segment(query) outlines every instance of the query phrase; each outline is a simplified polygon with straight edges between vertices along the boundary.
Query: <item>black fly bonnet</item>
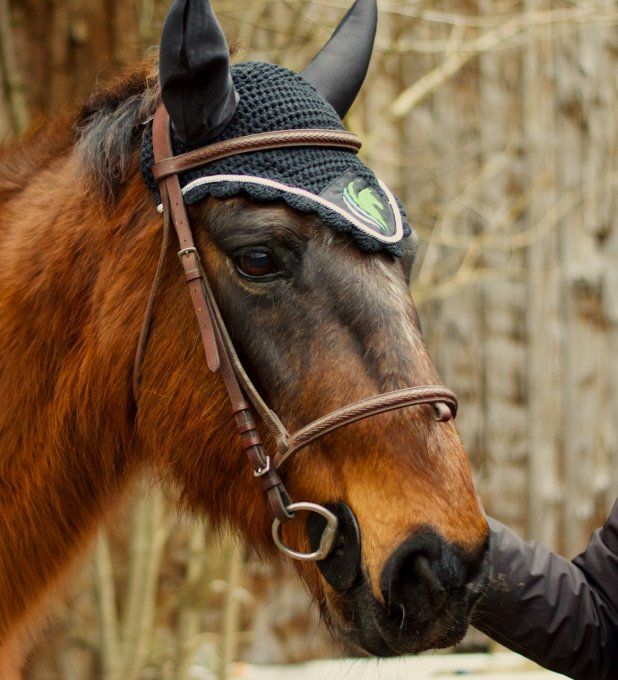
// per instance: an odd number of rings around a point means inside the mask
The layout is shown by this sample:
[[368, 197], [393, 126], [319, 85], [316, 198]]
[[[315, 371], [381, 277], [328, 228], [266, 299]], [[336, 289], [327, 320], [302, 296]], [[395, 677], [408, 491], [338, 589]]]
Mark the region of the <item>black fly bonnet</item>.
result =
[[[185, 153], [195, 147], [260, 133], [302, 129], [325, 130], [344, 130], [340, 115], [344, 115], [356, 94], [365, 75], [375, 32], [375, 3], [359, 0], [347, 15], [333, 38], [304, 72], [299, 75], [281, 67], [265, 63], [244, 63], [228, 68], [224, 38], [207, 2], [190, 3], [185, 0], [173, 6], [165, 26], [161, 46], [161, 73], [162, 95], [173, 124], [172, 148], [176, 155]], [[226, 198], [243, 194], [259, 201], [283, 201], [296, 210], [315, 213], [334, 231], [350, 233], [360, 248], [367, 251], [385, 250], [394, 255], [402, 254], [402, 238], [410, 234], [404, 211], [392, 193], [354, 153], [348, 150], [322, 147], [272, 149], [231, 156], [180, 174], [184, 202], [191, 205], [207, 196]], [[151, 126], [147, 126], [143, 139], [141, 157], [143, 175], [154, 198], [160, 204], [159, 189], [151, 171], [153, 159]], [[337, 58], [337, 74], [331, 74], [333, 82], [325, 82], [325, 74]], [[351, 67], [339, 55], [347, 51]], [[212, 39], [204, 38], [205, 28]], [[194, 84], [188, 94], [187, 83]]]

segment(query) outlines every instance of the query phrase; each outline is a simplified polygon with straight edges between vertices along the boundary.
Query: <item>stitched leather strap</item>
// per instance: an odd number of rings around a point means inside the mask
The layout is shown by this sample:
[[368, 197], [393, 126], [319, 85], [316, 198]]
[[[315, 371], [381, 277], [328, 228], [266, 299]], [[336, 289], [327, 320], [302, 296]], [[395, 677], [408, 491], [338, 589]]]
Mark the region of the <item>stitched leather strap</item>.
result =
[[227, 157], [259, 151], [281, 148], [306, 147], [339, 148], [357, 153], [362, 145], [358, 137], [354, 134], [346, 131], [301, 129], [262, 133], [235, 138], [216, 143], [182, 154], [175, 156], [171, 154], [167, 157], [157, 161], [152, 168], [154, 179], [158, 181], [168, 176], [186, 171]]
[[445, 411], [441, 409], [436, 409], [436, 420], [443, 422], [456, 416], [457, 408], [457, 401], [455, 395], [449, 390], [441, 386], [431, 385], [403, 389], [372, 397], [347, 405], [315, 420], [291, 435], [281, 447], [274, 459], [275, 468], [281, 466], [287, 459], [312, 442], [326, 434], [341, 427], [377, 414], [410, 406], [429, 404], [433, 405], [444, 404], [449, 408]]

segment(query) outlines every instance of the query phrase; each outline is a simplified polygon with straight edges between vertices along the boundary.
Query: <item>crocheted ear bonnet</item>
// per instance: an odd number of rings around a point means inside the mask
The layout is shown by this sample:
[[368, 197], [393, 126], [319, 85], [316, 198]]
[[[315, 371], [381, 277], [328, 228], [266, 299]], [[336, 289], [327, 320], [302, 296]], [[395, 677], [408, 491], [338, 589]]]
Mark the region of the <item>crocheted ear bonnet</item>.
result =
[[[404, 212], [393, 194], [353, 152], [338, 149], [313, 147], [277, 149], [232, 156], [189, 171], [179, 176], [185, 201], [189, 205], [209, 196], [226, 198], [243, 194], [260, 201], [282, 200], [297, 210], [317, 213], [325, 224], [336, 231], [350, 233], [361, 248], [370, 251], [385, 249], [396, 255], [401, 254], [401, 239], [411, 233]], [[340, 130], [344, 129], [338, 114], [306, 80], [286, 69], [266, 63], [245, 63], [231, 67], [232, 77], [239, 99], [238, 106], [231, 121], [212, 143], [255, 133], [301, 128]], [[141, 163], [145, 180], [156, 201], [160, 202], [158, 188], [151, 172], [153, 161], [151, 126], [147, 126], [143, 136]], [[173, 143], [176, 155], [191, 149], [174, 136]]]
[[[402, 255], [402, 239], [411, 233], [404, 210], [391, 192], [351, 150], [321, 147], [297, 147], [260, 151], [228, 157], [188, 171], [179, 176], [185, 203], [193, 204], [208, 196], [223, 198], [244, 195], [259, 201], [283, 201], [296, 210], [316, 213], [326, 226], [336, 231], [349, 233], [361, 249], [368, 251], [385, 250], [396, 256]], [[208, 144], [257, 133], [297, 129], [344, 130], [339, 113], [351, 102], [337, 102], [338, 93], [328, 99], [340, 104], [338, 112], [311, 81], [320, 80], [315, 74], [299, 75], [287, 69], [267, 63], [251, 62], [231, 66], [220, 78], [228, 77], [227, 113], [218, 124], [217, 134], [205, 137]], [[178, 101], [166, 94], [165, 64], [166, 30], [171, 33], [173, 7], [163, 34], [161, 50], [161, 77], [163, 98], [173, 123], [172, 143], [176, 155], [204, 145], [203, 138], [196, 144], [189, 134], [182, 139], [172, 110]], [[152, 128], [149, 124], [144, 131], [141, 152], [141, 169], [147, 185], [158, 204], [160, 200], [158, 188], [151, 171], [153, 163]], [[368, 2], [361, 0], [350, 11], [335, 35], [345, 32], [345, 27], [354, 17], [353, 10]], [[190, 41], [190, 29], [198, 20], [189, 25], [185, 7], [183, 41]], [[187, 120], [187, 103], [183, 100], [182, 120]], [[180, 49], [197, 58], [184, 43]], [[205, 22], [212, 28], [213, 15]], [[212, 56], [208, 54], [200, 57], [205, 62]], [[366, 67], [361, 64], [362, 80]], [[212, 89], [203, 96], [213, 96]], [[196, 98], [192, 91], [191, 106]], [[198, 112], [203, 115], [203, 105]]]

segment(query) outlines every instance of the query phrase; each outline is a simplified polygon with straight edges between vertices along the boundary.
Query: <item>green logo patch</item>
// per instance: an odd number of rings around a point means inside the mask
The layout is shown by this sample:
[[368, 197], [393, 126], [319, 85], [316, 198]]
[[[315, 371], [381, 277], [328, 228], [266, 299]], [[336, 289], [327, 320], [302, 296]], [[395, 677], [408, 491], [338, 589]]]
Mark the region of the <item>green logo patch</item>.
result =
[[339, 176], [334, 180], [320, 193], [320, 197], [335, 205], [345, 217], [353, 223], [355, 227], [381, 241], [390, 242], [398, 233], [397, 219], [401, 217], [394, 198], [390, 197], [385, 189], [377, 180], [371, 183], [356, 174], [352, 168]]
[[382, 233], [388, 234], [390, 229], [383, 215], [386, 208], [374, 189], [370, 187], [366, 187], [357, 192], [355, 189], [356, 180], [351, 180], [343, 191], [343, 198], [348, 207], [353, 211], [359, 211], [364, 218], [374, 223]]

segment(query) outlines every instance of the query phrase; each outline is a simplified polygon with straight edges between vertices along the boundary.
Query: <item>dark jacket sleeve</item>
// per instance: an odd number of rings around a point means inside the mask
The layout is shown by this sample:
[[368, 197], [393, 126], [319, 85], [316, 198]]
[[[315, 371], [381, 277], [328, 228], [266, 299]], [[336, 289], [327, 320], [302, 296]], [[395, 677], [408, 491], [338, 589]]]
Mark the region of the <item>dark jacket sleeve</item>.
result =
[[489, 553], [493, 573], [488, 587], [476, 606], [472, 620], [473, 625], [498, 642], [547, 668], [579, 680], [616, 680], [618, 676], [618, 501], [604, 526], [593, 534], [586, 550], [571, 562], [551, 552], [540, 543], [523, 541], [506, 527], [490, 518], [491, 535]]

